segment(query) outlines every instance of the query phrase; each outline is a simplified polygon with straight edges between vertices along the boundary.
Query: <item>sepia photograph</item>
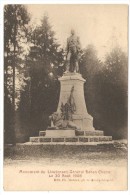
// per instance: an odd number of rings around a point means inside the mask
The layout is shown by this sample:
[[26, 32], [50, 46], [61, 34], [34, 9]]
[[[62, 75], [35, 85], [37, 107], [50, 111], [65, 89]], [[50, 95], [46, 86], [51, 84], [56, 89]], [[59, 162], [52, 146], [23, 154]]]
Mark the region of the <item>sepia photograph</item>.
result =
[[3, 187], [5, 191], [73, 191], [100, 191], [104, 190], [109, 191], [128, 191], [128, 78], [128, 4], [31, 4], [27, 4], [5, 4], [3, 11], [4, 39], [4, 104], [4, 144]]

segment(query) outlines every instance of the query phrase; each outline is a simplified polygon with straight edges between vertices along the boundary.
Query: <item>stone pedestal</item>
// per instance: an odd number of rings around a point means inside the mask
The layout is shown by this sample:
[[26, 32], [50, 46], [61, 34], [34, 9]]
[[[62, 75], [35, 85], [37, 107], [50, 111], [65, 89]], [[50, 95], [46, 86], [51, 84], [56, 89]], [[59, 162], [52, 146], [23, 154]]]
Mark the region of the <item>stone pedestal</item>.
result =
[[111, 143], [112, 141], [112, 136], [104, 136], [104, 132], [99, 130], [95, 130], [93, 127], [93, 117], [88, 114], [85, 101], [84, 94], [84, 87], [85, 79], [82, 78], [81, 74], [77, 73], [66, 73], [60, 78], [59, 79], [61, 87], [60, 92], [59, 102], [57, 110], [58, 113], [62, 112], [61, 111], [61, 105], [66, 103], [68, 99], [69, 98], [73, 87], [73, 101], [74, 99], [76, 109], [72, 116], [73, 120], [73, 123], [77, 125], [79, 128], [75, 130], [71, 129], [72, 128], [66, 129], [58, 129], [60, 130], [54, 129], [48, 129], [45, 131], [40, 131], [38, 137], [30, 137], [30, 142], [34, 143], [54, 144], [54, 143], [59, 144], [65, 144], [70, 143], [74, 145], [77, 144], [77, 145], [86, 144], [98, 143], [102, 144], [107, 143]]
[[62, 102], [64, 105], [67, 101], [70, 95], [71, 90], [74, 85], [74, 90], [73, 95], [76, 107], [76, 110], [74, 114], [73, 115], [73, 122], [80, 127], [81, 130], [86, 130], [91, 131], [89, 130], [94, 130], [93, 125], [93, 120], [92, 116], [89, 115], [87, 111], [84, 95], [84, 87], [85, 79], [82, 78], [81, 74], [77, 73], [66, 73], [60, 78], [59, 79], [61, 87], [60, 91], [60, 95], [58, 107], [57, 112], [61, 112], [61, 106]]

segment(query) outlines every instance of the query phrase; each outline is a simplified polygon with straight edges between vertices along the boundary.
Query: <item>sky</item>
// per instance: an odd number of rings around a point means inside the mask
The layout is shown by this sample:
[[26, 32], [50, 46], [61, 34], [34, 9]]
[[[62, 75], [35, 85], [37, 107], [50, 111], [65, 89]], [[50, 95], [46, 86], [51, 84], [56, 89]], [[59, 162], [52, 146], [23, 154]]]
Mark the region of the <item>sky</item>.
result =
[[52, 24], [52, 28], [56, 33], [56, 37], [63, 48], [65, 47], [67, 38], [70, 34], [71, 29], [74, 29], [76, 33], [80, 38], [82, 48], [86, 48], [88, 44], [93, 44], [98, 52], [99, 58], [103, 58], [107, 52], [109, 52], [113, 47], [117, 46], [121, 47], [123, 51], [127, 52], [127, 47], [128, 47], [127, 43], [128, 41], [127, 37], [128, 31], [127, 33], [128, 23], [128, 6], [126, 5], [69, 5], [49, 5], [44, 4], [40, 5], [27, 5], [28, 12], [31, 14], [31, 21], [34, 25], [39, 24], [41, 18], [46, 14], [48, 15], [51, 26]]

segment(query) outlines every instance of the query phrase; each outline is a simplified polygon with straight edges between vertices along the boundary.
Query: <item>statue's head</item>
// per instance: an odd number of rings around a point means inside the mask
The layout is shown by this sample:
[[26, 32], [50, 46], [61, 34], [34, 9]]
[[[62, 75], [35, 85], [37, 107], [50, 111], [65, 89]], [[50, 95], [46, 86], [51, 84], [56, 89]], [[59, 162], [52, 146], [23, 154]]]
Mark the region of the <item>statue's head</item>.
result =
[[71, 34], [74, 35], [75, 33], [74, 29], [71, 29]]

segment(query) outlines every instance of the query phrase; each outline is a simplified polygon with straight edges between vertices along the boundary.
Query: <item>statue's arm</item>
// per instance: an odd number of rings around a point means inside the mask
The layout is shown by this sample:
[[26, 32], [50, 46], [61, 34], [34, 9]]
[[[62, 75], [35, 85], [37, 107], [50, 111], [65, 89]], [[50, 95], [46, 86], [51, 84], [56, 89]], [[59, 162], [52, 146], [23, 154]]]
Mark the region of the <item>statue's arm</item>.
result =
[[77, 37], [77, 46], [79, 53], [81, 50], [81, 46], [79, 37]]
[[68, 54], [69, 48], [69, 38], [67, 38], [67, 45], [66, 50]]

